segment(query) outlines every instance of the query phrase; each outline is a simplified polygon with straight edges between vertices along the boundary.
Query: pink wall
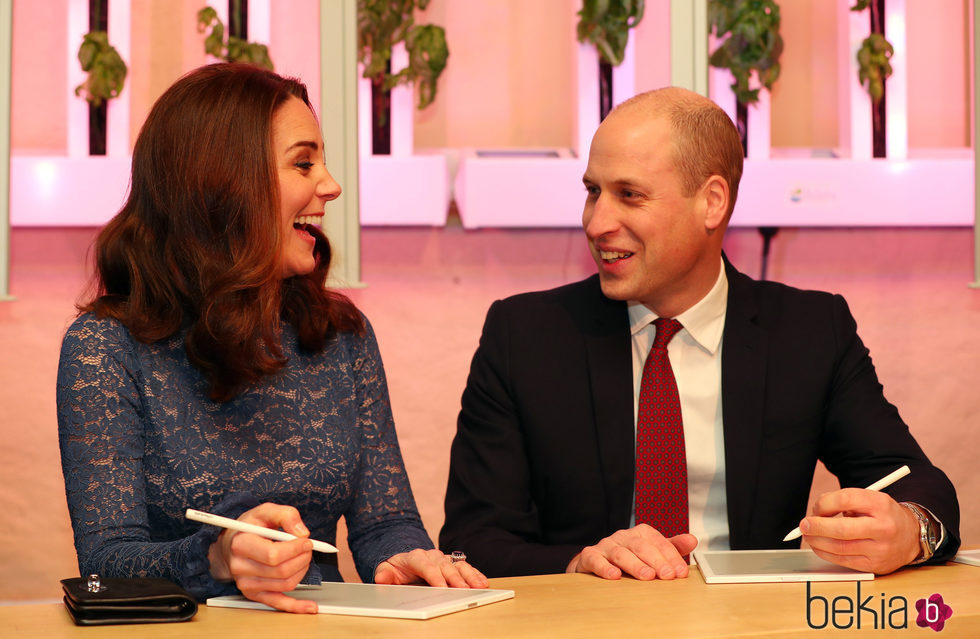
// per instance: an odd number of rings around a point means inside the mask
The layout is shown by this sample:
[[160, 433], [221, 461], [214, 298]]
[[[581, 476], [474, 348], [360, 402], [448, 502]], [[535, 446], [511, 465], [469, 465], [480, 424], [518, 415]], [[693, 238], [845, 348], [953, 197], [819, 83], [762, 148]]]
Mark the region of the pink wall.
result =
[[[13, 2], [13, 33], [12, 54], [13, 62], [11, 96], [11, 146], [14, 152], [37, 154], [64, 153], [67, 146], [66, 102], [67, 84], [66, 58], [67, 0], [48, 0], [44, 2]], [[73, 43], [76, 49], [80, 43]]]
[[972, 94], [969, 58], [970, 47], [969, 4], [967, 0], [907, 0], [907, 41], [909, 56], [908, 80], [909, 148], [969, 147], [972, 113], [970, 98]]

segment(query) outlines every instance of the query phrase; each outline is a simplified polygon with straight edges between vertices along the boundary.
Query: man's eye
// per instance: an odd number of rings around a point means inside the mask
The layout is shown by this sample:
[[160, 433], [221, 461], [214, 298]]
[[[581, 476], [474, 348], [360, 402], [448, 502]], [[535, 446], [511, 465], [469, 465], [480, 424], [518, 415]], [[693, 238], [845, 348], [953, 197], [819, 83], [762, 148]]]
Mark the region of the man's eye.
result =
[[593, 196], [597, 196], [599, 193], [599, 188], [595, 186], [593, 186], [587, 185], [585, 188], [588, 195]]
[[622, 197], [627, 198], [631, 198], [636, 196], [637, 195], [635, 192], [627, 190], [623, 190], [621, 193]]

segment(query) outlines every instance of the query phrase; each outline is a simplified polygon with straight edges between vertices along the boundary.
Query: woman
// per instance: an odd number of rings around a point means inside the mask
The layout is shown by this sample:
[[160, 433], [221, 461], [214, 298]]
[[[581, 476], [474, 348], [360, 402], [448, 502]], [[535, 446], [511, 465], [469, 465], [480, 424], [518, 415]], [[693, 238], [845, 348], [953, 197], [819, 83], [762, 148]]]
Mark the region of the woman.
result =
[[[383, 369], [372, 327], [347, 298], [324, 287], [331, 250], [319, 227], [325, 205], [342, 191], [325, 168], [323, 142], [303, 84], [259, 68], [238, 64], [216, 64], [193, 71], [176, 82], [154, 105], [134, 147], [130, 193], [123, 208], [96, 239], [95, 292], [65, 336], [56, 387], [62, 462], [81, 575], [166, 577], [201, 599], [236, 592], [284, 611], [317, 612], [314, 604], [283, 595], [302, 581], [340, 580], [333, 556], [313, 555], [309, 537], [334, 542], [338, 517], [345, 516], [356, 566], [363, 581], [485, 587], [486, 577], [464, 562], [454, 563], [434, 549], [417, 513], [395, 435]], [[282, 542], [197, 524], [183, 518], [188, 507], [294, 533], [297, 540]]]

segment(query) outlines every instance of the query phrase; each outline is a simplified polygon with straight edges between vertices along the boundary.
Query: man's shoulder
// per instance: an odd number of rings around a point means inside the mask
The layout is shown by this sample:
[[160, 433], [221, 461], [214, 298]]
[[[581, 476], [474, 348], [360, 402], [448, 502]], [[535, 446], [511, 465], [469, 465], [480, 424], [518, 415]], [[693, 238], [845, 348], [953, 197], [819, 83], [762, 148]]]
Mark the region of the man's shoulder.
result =
[[598, 275], [594, 275], [582, 280], [550, 289], [517, 294], [495, 302], [492, 306], [490, 312], [508, 315], [518, 314], [526, 318], [535, 318], [544, 322], [554, 321], [562, 318], [570, 320], [577, 324], [581, 322], [590, 323], [594, 320], [607, 321], [614, 321], [621, 316], [626, 319], [626, 302], [611, 300], [602, 293]]
[[815, 325], [829, 325], [829, 322], [850, 316], [850, 310], [846, 301], [841, 295], [825, 291], [800, 288], [780, 282], [753, 279], [737, 271], [728, 270], [729, 290], [728, 313], [734, 319], [741, 317], [771, 328], [778, 326], [785, 329], [795, 326], [801, 329]]
[[738, 299], [749, 296], [764, 305], [774, 304], [809, 305], [815, 304], [820, 305], [831, 303], [833, 299], [842, 299], [840, 295], [825, 291], [801, 288], [777, 281], [763, 280], [756, 280], [730, 267], [728, 271], [729, 287], [729, 296]]
[[585, 302], [596, 301], [600, 298], [605, 299], [601, 291], [598, 275], [592, 275], [586, 279], [549, 289], [521, 293], [513, 295], [498, 301], [498, 304], [515, 307], [534, 306], [547, 306], [547, 305], [581, 301]]

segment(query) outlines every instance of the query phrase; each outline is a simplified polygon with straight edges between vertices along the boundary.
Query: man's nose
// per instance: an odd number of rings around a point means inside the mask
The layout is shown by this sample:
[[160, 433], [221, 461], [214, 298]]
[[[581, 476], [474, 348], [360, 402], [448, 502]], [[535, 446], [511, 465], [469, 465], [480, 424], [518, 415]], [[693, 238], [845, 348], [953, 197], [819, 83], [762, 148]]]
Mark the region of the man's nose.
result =
[[600, 193], [597, 197], [587, 203], [583, 215], [583, 223], [586, 234], [591, 238], [598, 238], [617, 229], [618, 223], [615, 208], [606, 194]]

